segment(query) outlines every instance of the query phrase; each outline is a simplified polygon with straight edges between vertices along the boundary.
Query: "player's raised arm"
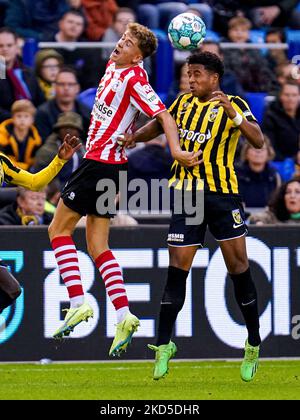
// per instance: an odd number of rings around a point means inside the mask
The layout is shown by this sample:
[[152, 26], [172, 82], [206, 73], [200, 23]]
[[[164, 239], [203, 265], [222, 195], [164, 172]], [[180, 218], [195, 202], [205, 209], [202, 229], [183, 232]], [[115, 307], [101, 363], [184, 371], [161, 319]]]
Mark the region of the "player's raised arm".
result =
[[4, 173], [4, 180], [12, 184], [18, 185], [31, 190], [36, 191], [40, 190], [50, 183], [54, 177], [58, 174], [64, 165], [81, 146], [80, 140], [76, 137], [67, 135], [59, 149], [57, 156], [53, 159], [47, 167], [37, 173], [33, 174], [21, 169], [16, 166], [5, 156], [1, 156]]
[[255, 148], [259, 149], [263, 147], [264, 141], [263, 134], [259, 126], [256, 122], [249, 121], [240, 114], [233, 103], [228, 99], [228, 96], [221, 91], [216, 91], [212, 93], [214, 96], [210, 100], [210, 102], [219, 101], [215, 106], [218, 107], [223, 107], [225, 111], [228, 116], [235, 124], [251, 145]]

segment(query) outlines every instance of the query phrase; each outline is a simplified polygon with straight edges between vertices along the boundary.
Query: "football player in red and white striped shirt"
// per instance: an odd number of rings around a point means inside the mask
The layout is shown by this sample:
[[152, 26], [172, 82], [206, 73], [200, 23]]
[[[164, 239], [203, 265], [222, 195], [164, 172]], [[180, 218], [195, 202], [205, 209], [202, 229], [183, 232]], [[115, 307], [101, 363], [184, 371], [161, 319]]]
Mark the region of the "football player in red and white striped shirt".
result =
[[142, 66], [143, 59], [154, 53], [157, 47], [157, 39], [149, 29], [136, 23], [131, 23], [113, 51], [105, 73], [100, 82], [92, 112], [87, 142], [87, 151], [82, 164], [73, 174], [64, 189], [54, 218], [49, 228], [49, 235], [61, 275], [68, 290], [71, 304], [62, 327], [57, 330], [53, 337], [62, 337], [69, 334], [77, 324], [93, 315], [91, 306], [85, 302], [76, 248], [71, 236], [76, 225], [82, 216], [87, 215], [86, 232], [88, 250], [96, 265], [105, 284], [106, 290], [116, 310], [117, 320], [117, 330], [109, 354], [118, 355], [126, 349], [139, 325], [139, 319], [130, 312], [121, 269], [108, 247], [108, 240], [111, 212], [106, 209], [95, 208], [100, 193], [96, 188], [98, 181], [104, 179], [112, 180], [115, 186], [110, 192], [114, 199], [119, 187], [119, 172], [127, 169], [125, 149], [118, 144], [117, 138], [124, 133], [131, 132], [134, 123], [140, 111], [151, 118], [156, 118], [163, 128], [169, 143], [172, 156], [184, 166], [197, 165], [198, 154], [181, 150], [175, 122], [148, 82], [148, 77]]

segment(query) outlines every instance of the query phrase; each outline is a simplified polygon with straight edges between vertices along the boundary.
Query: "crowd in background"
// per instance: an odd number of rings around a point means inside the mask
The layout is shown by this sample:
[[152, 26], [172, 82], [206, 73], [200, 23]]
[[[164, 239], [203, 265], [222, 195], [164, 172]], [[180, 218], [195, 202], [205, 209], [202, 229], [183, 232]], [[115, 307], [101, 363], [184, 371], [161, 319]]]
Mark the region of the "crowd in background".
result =
[[[297, 0], [279, 0], [241, 1], [229, 0], [185, 1], [169, 4], [165, 1], [71, 0], [0, 0], [0, 56], [4, 57], [6, 66], [5, 78], [0, 79], [0, 150], [21, 168], [35, 172], [47, 166], [56, 153], [66, 133], [80, 137], [84, 146], [64, 168], [56, 180], [47, 190], [40, 193], [27, 193], [20, 189], [5, 188], [1, 190], [0, 203], [0, 224], [48, 224], [58, 201], [60, 190], [72, 172], [76, 170], [83, 157], [90, 117], [90, 108], [78, 97], [79, 93], [91, 88], [96, 88], [104, 71], [111, 49], [98, 49], [72, 48], [73, 42], [90, 41], [117, 42], [129, 23], [136, 21], [166, 31], [166, 25], [177, 12], [189, 11], [202, 17], [209, 31], [201, 50], [215, 52], [225, 63], [225, 72], [221, 87], [224, 92], [244, 98], [248, 92], [265, 93], [268, 100], [261, 124], [265, 137], [265, 147], [257, 151], [241, 140], [236, 161], [236, 171], [246, 208], [268, 209], [249, 216], [249, 223], [297, 223], [300, 219], [300, 110], [299, 106], [300, 73], [297, 65], [290, 62], [285, 49], [265, 50], [235, 48], [222, 50], [219, 42], [208, 34], [217, 34], [220, 41], [232, 43], [251, 43], [252, 29], [264, 28], [266, 43], [286, 43], [285, 28], [300, 29], [300, 13]], [[137, 177], [148, 181], [154, 178], [166, 178], [172, 160], [165, 139], [160, 138], [129, 154], [129, 171], [130, 179]], [[23, 64], [22, 47], [27, 38], [43, 41], [70, 43], [70, 48], [41, 49], [36, 53], [34, 66], [30, 68]], [[165, 97], [165, 104], [169, 106], [179, 94], [189, 91], [187, 68], [179, 54], [176, 64], [176, 77]], [[151, 75], [151, 62], [147, 62], [146, 66]]]

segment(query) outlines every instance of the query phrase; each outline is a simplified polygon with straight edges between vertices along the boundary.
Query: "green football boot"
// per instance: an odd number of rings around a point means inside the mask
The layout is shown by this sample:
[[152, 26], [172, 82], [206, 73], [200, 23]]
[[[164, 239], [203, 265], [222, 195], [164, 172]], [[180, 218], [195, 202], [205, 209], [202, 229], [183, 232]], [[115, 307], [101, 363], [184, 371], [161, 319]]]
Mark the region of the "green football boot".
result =
[[64, 337], [69, 335], [74, 329], [77, 325], [83, 321], [87, 322], [90, 317], [93, 317], [93, 308], [87, 303], [85, 303], [80, 306], [76, 308], [64, 309], [63, 311], [67, 312], [64, 321], [63, 325], [54, 333], [53, 338], [60, 339]]
[[158, 380], [162, 378], [167, 374], [169, 370], [168, 366], [169, 362], [170, 359], [176, 355], [177, 349], [176, 344], [171, 341], [170, 340], [169, 344], [157, 346], [152, 345], [148, 344], [148, 348], [154, 351], [155, 351], [155, 362], [153, 374], [153, 378], [154, 380]]
[[246, 340], [245, 347], [245, 352], [244, 359], [242, 363], [240, 371], [241, 375], [241, 379], [246, 382], [247, 382], [251, 381], [255, 376], [258, 368], [259, 359], [258, 361], [259, 355], [259, 346], [251, 346], [248, 342], [248, 340]]
[[132, 339], [132, 335], [136, 332], [140, 324], [139, 319], [134, 315], [129, 312], [126, 316], [123, 321], [117, 324], [116, 332], [115, 337], [112, 344], [109, 352], [109, 356], [120, 356], [124, 352], [125, 352]]

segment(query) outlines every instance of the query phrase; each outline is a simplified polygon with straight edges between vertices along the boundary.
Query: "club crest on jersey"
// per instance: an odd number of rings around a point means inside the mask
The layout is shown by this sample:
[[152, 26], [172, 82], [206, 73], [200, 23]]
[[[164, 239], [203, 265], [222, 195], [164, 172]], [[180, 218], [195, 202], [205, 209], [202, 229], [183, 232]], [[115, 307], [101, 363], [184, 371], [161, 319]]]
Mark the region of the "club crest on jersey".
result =
[[214, 122], [216, 120], [218, 112], [218, 108], [213, 108], [210, 113], [208, 119], [210, 122]]
[[112, 85], [111, 91], [112, 90], [113, 92], [117, 92], [121, 86], [122, 84], [123, 83], [119, 80], [116, 80]]
[[234, 221], [237, 225], [242, 225], [244, 222], [241, 216], [240, 211], [239, 209], [234, 209], [233, 211], [232, 209], [232, 214]]

